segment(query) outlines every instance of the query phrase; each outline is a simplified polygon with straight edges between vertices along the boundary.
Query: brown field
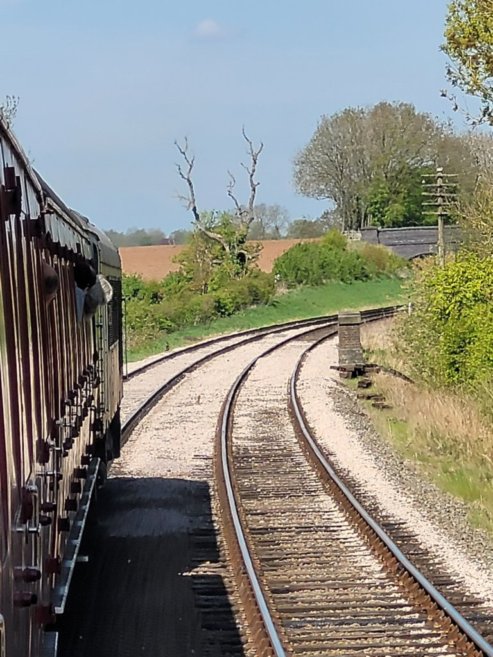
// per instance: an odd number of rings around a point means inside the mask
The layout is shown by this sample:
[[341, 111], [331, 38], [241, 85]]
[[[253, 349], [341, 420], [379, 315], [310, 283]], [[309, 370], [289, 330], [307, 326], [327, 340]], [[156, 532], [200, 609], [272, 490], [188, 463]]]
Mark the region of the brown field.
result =
[[[178, 270], [178, 266], [174, 259], [185, 248], [180, 245], [159, 245], [157, 246], [123, 247], [119, 248], [124, 274], [139, 274], [146, 280], [160, 280], [170, 272]], [[284, 240], [270, 240], [260, 241], [262, 248], [258, 261], [259, 268], [266, 272], [272, 271], [274, 260], [291, 247], [300, 242], [314, 241], [309, 239], [286, 239]]]

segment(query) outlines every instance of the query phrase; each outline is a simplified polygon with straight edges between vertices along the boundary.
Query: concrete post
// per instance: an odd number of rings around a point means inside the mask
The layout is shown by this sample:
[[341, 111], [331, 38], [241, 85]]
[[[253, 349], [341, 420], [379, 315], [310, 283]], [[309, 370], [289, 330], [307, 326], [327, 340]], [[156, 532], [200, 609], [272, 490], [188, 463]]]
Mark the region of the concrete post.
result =
[[355, 372], [364, 368], [364, 359], [360, 336], [361, 320], [361, 316], [360, 312], [343, 312], [338, 314], [339, 334], [339, 345], [338, 349], [339, 359], [339, 367], [343, 370], [350, 372]]

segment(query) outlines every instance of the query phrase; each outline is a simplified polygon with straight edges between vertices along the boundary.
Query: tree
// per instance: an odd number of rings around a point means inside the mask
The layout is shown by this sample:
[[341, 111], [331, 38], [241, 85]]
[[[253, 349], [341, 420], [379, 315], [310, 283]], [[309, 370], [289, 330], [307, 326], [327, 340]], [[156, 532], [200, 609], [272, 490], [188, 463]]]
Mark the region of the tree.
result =
[[253, 240], [280, 239], [289, 222], [289, 215], [286, 209], [278, 205], [257, 204], [254, 209], [255, 220], [250, 225], [248, 233], [248, 239]]
[[188, 195], [180, 197], [193, 216], [193, 227], [201, 234], [205, 245], [212, 243], [219, 245], [226, 269], [231, 272], [231, 276], [237, 276], [247, 272], [249, 265], [258, 257], [258, 249], [247, 245], [246, 241], [250, 226], [255, 219], [255, 202], [257, 189], [260, 183], [255, 179], [259, 157], [263, 149], [263, 143], [256, 147], [243, 128], [242, 135], [248, 146], [247, 150], [250, 160], [249, 165], [241, 164], [248, 175], [250, 192], [248, 201], [246, 205], [241, 205], [235, 194], [236, 179], [233, 174], [229, 172], [229, 183], [227, 187], [227, 195], [234, 204], [233, 214], [227, 213], [211, 213], [199, 212], [192, 175], [196, 157], [190, 154], [188, 142], [186, 137], [183, 144], [174, 142], [186, 166], [176, 164], [178, 173], [187, 186]]
[[115, 246], [119, 247], [132, 246], [146, 246], [153, 245], [168, 244], [170, 241], [161, 229], [154, 229], [130, 228], [124, 233], [110, 229], [105, 232]]
[[344, 230], [357, 229], [371, 223], [382, 225], [405, 225], [422, 222], [424, 218], [421, 206], [421, 176], [438, 162], [449, 171], [459, 173], [463, 163], [456, 163], [456, 138], [448, 126], [440, 124], [428, 114], [418, 112], [412, 104], [382, 102], [371, 108], [348, 108], [329, 117], [323, 116], [310, 142], [296, 157], [294, 165], [294, 179], [297, 190], [304, 195], [332, 201], [335, 206], [334, 213]]
[[[474, 124], [486, 122], [493, 126], [493, 0], [452, 0], [449, 4], [444, 36], [446, 40], [441, 49], [449, 56], [451, 61], [447, 67], [447, 77], [453, 88], [459, 89], [466, 94], [473, 96], [479, 101], [480, 107], [479, 113], [473, 117], [468, 111], [464, 112], [469, 120]], [[452, 100], [454, 109], [459, 110], [456, 94], [444, 90], [443, 95], [447, 96]]]
[[10, 127], [17, 113], [18, 106], [19, 102], [19, 98], [15, 96], [7, 95], [2, 103], [0, 103], [0, 118]]
[[328, 229], [327, 223], [322, 219], [311, 220], [304, 218], [292, 221], [289, 226], [287, 234], [287, 237], [292, 238], [314, 238], [321, 237]]
[[358, 201], [362, 179], [366, 178], [365, 172], [367, 167], [364, 160], [363, 141], [363, 130], [364, 110], [357, 108], [349, 108], [330, 117], [323, 116], [310, 142], [296, 157], [294, 165], [294, 180], [297, 191], [306, 196], [321, 199], [329, 199], [334, 202], [345, 228], [352, 228], [358, 221]]
[[189, 242], [192, 236], [193, 232], [188, 230], [179, 229], [170, 233], [170, 238], [173, 244], [181, 245], [185, 244]]

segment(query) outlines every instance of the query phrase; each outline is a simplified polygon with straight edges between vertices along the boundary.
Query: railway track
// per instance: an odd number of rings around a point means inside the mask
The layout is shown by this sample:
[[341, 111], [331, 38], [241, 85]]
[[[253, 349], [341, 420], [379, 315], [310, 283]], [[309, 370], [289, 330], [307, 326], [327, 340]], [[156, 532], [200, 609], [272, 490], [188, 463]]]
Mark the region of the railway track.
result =
[[[290, 426], [295, 406], [288, 410], [285, 384], [306, 348], [336, 332], [336, 316], [217, 339], [168, 355], [130, 377], [127, 387], [146, 380], [145, 393], [129, 402], [124, 433], [126, 441], [137, 427], [138, 436], [128, 444], [101, 494], [99, 513], [101, 527], [90, 552], [91, 570], [86, 576], [79, 573], [79, 589], [67, 616], [70, 636], [62, 637], [62, 657], [106, 657], [142, 654], [200, 655], [204, 657], [295, 654], [442, 655], [474, 654], [449, 648], [449, 627], [429, 621], [427, 609], [413, 607], [404, 586], [383, 572], [380, 557], [368, 550], [361, 529], [348, 528], [340, 500], [329, 502], [326, 484], [308, 463], [306, 447], [300, 448], [301, 435]], [[244, 573], [246, 568], [236, 546], [232, 521], [222, 523], [220, 543], [217, 534], [218, 514], [213, 512], [212, 479], [213, 471], [211, 435], [229, 385], [254, 355], [267, 347], [271, 354], [282, 353], [282, 373], [269, 361], [269, 356], [259, 356], [246, 370], [236, 392], [228, 395], [233, 412], [223, 426], [233, 430], [233, 442], [227, 441], [226, 455], [236, 463], [232, 477], [233, 491], [240, 501], [239, 520], [247, 526], [246, 547], [253, 547], [252, 570], [257, 571], [258, 587], [265, 597], [264, 616], [271, 619], [270, 636], [249, 582], [232, 580], [232, 573]], [[207, 416], [199, 429], [201, 444], [186, 453], [170, 474], [168, 459], [191, 440], [198, 418]], [[182, 513], [188, 516], [179, 522], [192, 528], [170, 536], [168, 522], [175, 525]], [[391, 308], [365, 313], [365, 320], [377, 319], [396, 310]], [[474, 602], [463, 599], [470, 616], [483, 618]], [[261, 388], [269, 390], [262, 408], [258, 409], [257, 394]], [[348, 546], [358, 566], [342, 555]], [[250, 425], [241, 427], [243, 407]], [[224, 494], [219, 496], [222, 512], [226, 513]], [[349, 563], [345, 576], [339, 566], [343, 561]], [[280, 476], [289, 465], [292, 471], [284, 478]], [[444, 576], [433, 583], [446, 585]], [[248, 400], [247, 408], [240, 399], [243, 394]], [[335, 563], [338, 575], [329, 575]], [[239, 613], [234, 616], [231, 601]], [[278, 635], [277, 647], [271, 637]], [[84, 598], [94, 601], [88, 607]]]
[[[308, 330], [330, 325], [335, 325], [337, 321], [337, 315], [331, 315], [283, 323], [272, 326], [246, 330], [238, 333], [233, 336], [229, 335], [219, 336], [160, 356], [135, 368], [123, 378], [127, 382], [134, 379], [152, 370], [155, 374], [149, 388], [142, 399], [131, 408], [126, 417], [122, 430], [122, 445], [124, 445], [138, 424], [160, 399], [186, 376], [214, 358], [219, 357], [243, 345], [256, 342], [267, 336], [280, 334], [284, 332], [307, 329]], [[161, 385], [156, 386], [155, 382], [163, 375], [159, 372], [160, 366], [168, 364], [176, 359], [198, 353], [205, 352], [165, 379]], [[401, 306], [390, 306], [381, 308], [364, 311], [363, 316], [366, 321], [388, 317], [400, 310]]]
[[[492, 655], [490, 619], [473, 614], [474, 603], [457, 593], [454, 600], [446, 600], [430, 582], [405, 556], [385, 531], [367, 514], [335, 472], [310, 434], [297, 394], [296, 383], [305, 355], [317, 343], [336, 331], [329, 328], [324, 336], [314, 341], [315, 330], [311, 329], [312, 344], [306, 347], [301, 336], [284, 340], [266, 350], [248, 364], [232, 386], [224, 405], [217, 437], [216, 470], [226, 543], [237, 579], [237, 589], [242, 591], [242, 606], [248, 619], [249, 637], [255, 655], [310, 655]], [[296, 356], [289, 389], [289, 406], [273, 382], [261, 391], [259, 381], [269, 381], [269, 357], [280, 348], [286, 352], [286, 362]], [[458, 611], [460, 606], [469, 610], [469, 617], [478, 618], [477, 629]]]

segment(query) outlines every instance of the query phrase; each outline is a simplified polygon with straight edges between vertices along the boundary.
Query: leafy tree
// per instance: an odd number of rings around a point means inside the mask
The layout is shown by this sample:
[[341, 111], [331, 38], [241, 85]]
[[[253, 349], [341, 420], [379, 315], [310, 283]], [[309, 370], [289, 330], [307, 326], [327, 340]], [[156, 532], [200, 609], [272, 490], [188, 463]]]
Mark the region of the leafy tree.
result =
[[181, 245], [188, 243], [192, 237], [194, 231], [179, 229], [170, 233], [170, 238], [174, 244]]
[[280, 239], [289, 223], [289, 215], [286, 209], [278, 205], [257, 204], [254, 209], [254, 213], [255, 217], [249, 228], [248, 235], [248, 239], [253, 240]]
[[130, 228], [124, 233], [110, 229], [105, 232], [110, 239], [116, 247], [128, 246], [144, 246], [166, 244], [170, 241], [161, 229], [154, 229]]
[[[465, 112], [469, 119], [474, 123], [487, 122], [493, 126], [493, 0], [452, 0], [449, 5], [445, 29], [445, 44], [441, 47], [451, 60], [447, 68], [447, 76], [452, 86], [478, 99], [480, 106], [479, 115], [474, 117]], [[455, 109], [460, 109], [455, 94], [443, 93], [452, 99]]]
[[327, 231], [328, 227], [326, 223], [323, 219], [309, 220], [311, 219], [302, 218], [292, 221], [287, 232], [287, 237], [292, 238], [315, 238], [320, 237]]
[[468, 172], [473, 163], [472, 153], [467, 147], [467, 143], [452, 133], [449, 127], [441, 124], [428, 114], [418, 112], [412, 104], [382, 102], [371, 108], [348, 108], [329, 117], [323, 115], [311, 140], [295, 159], [294, 178], [297, 190], [304, 195], [332, 201], [335, 206], [334, 213], [344, 230], [357, 229], [370, 223], [382, 225], [405, 225], [426, 221], [419, 201], [422, 174], [438, 163], [452, 173]]

